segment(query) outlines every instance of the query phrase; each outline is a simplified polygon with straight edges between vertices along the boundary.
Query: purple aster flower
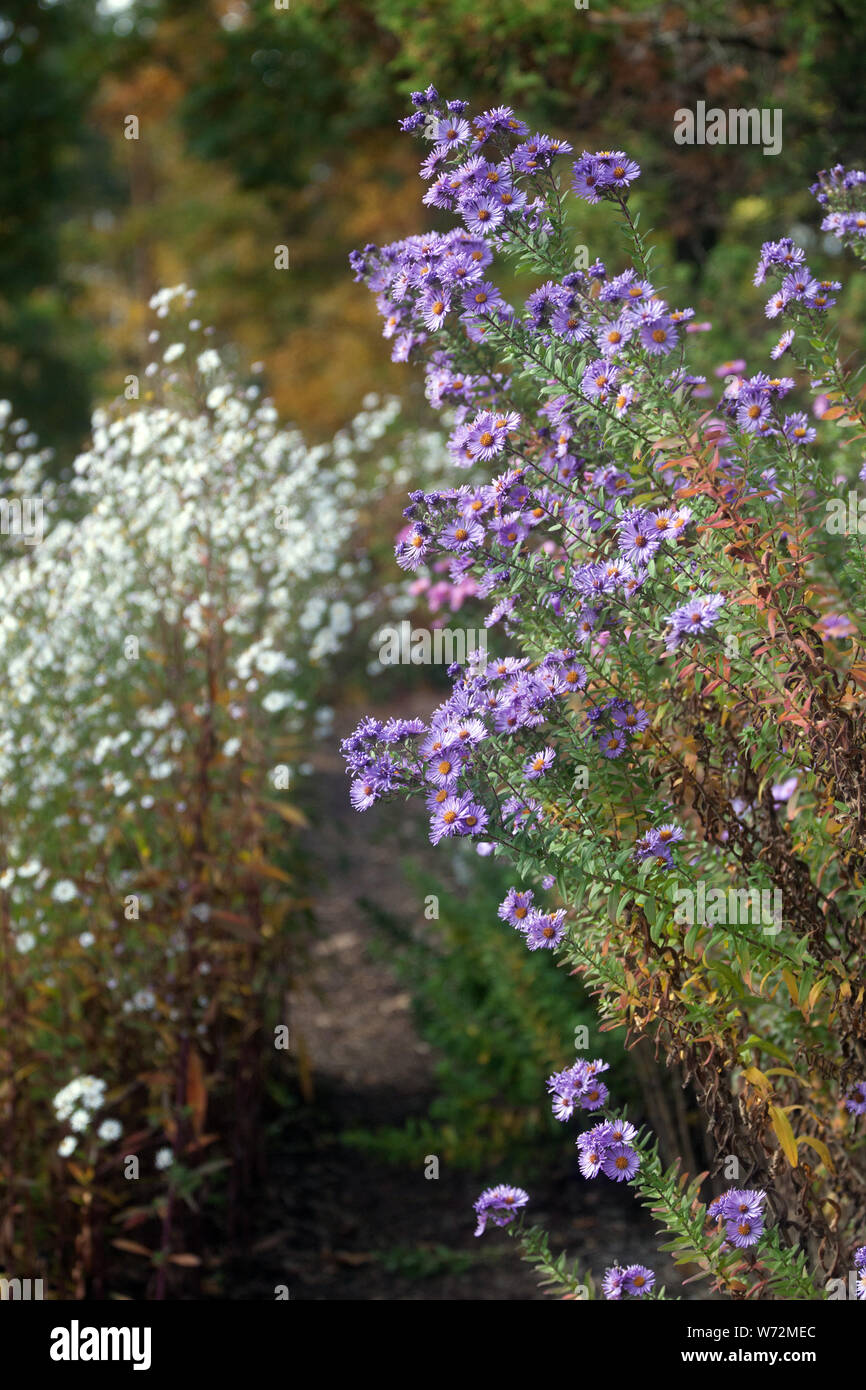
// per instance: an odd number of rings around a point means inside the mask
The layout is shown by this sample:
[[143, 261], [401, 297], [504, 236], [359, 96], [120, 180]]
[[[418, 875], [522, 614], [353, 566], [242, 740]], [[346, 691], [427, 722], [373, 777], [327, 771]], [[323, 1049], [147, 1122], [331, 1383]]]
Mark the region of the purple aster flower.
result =
[[443, 788], [450, 788], [459, 776], [466, 761], [466, 756], [460, 747], [454, 747], [437, 753], [426, 769], [427, 780], [437, 787]]
[[627, 1295], [641, 1297], [647, 1294], [655, 1284], [655, 1274], [647, 1267], [639, 1264], [635, 1264], [627, 1267], [624, 1271], [622, 1285], [623, 1290]]
[[738, 426], [746, 432], [755, 433], [759, 431], [763, 422], [768, 421], [772, 413], [772, 404], [769, 396], [764, 388], [745, 387], [738, 393], [736, 416]]
[[714, 375], [719, 378], [723, 379], [731, 375], [741, 376], [745, 370], [746, 364], [745, 359], [733, 359], [722, 363], [714, 369]]
[[525, 801], [515, 797], [509, 797], [503, 805], [503, 816], [510, 825], [513, 834], [517, 834], [534, 820], [538, 821], [542, 818], [543, 810], [540, 803], [531, 798]]
[[618, 1143], [623, 1144], [630, 1144], [637, 1136], [637, 1129], [629, 1122], [623, 1119], [618, 1119], [606, 1123], [606, 1136], [608, 1144]]
[[429, 287], [425, 292], [421, 308], [421, 314], [427, 328], [431, 331], [437, 331], [442, 325], [451, 307], [448, 295], [441, 287]]
[[678, 342], [678, 337], [676, 328], [669, 315], [663, 315], [643, 322], [640, 331], [640, 340], [645, 349], [652, 355], [666, 354], [675, 348]]
[[525, 930], [528, 919], [532, 910], [534, 894], [532, 889], [520, 891], [512, 887], [499, 907], [497, 915], [504, 921], [517, 929]]
[[809, 425], [807, 414], [799, 412], [785, 417], [783, 428], [783, 433], [794, 445], [802, 445], [810, 443], [816, 438], [816, 430]]
[[613, 709], [611, 716], [614, 724], [618, 727], [625, 730], [634, 735], [644, 731], [649, 725], [649, 717], [644, 710], [636, 709], [628, 703], [624, 708]]
[[566, 932], [565, 918], [567, 914], [563, 908], [551, 913], [541, 913], [535, 909], [528, 920], [525, 934], [527, 947], [531, 950], [546, 949], [554, 949], [559, 946]]
[[640, 166], [622, 151], [617, 151], [610, 154], [604, 153], [599, 156], [599, 162], [606, 186], [619, 190], [625, 189], [640, 176]]
[[866, 1114], [866, 1081], [861, 1081], [856, 1083], [852, 1092], [844, 1101], [845, 1106], [852, 1115], [861, 1115]]
[[480, 144], [496, 131], [522, 138], [528, 134], [528, 127], [523, 121], [516, 117], [512, 109], [506, 106], [500, 106], [485, 112], [475, 118], [474, 123], [477, 131], [476, 142]]
[[765, 307], [765, 316], [770, 319], [778, 317], [785, 309], [787, 304], [787, 300], [783, 291], [779, 290], [769, 298]]
[[605, 324], [597, 331], [596, 340], [598, 346], [604, 357], [611, 358], [619, 354], [626, 345], [634, 333], [635, 325], [633, 320], [630, 316], [623, 314], [614, 322]]
[[670, 650], [674, 649], [683, 637], [687, 638], [701, 635], [711, 630], [718, 620], [719, 613], [725, 602], [724, 596], [719, 594], [711, 594], [695, 598], [675, 610], [666, 621], [672, 629], [665, 640]]
[[621, 730], [611, 730], [598, 735], [598, 746], [604, 758], [614, 760], [618, 758], [625, 752], [627, 745], [626, 735]]
[[854, 1254], [854, 1264], [856, 1268], [861, 1269], [866, 1267], [866, 1244], [856, 1250]]
[[418, 527], [411, 531], [408, 539], [400, 541], [395, 548], [395, 554], [398, 565], [403, 569], [414, 570], [424, 563], [432, 544], [432, 539], [426, 529]]
[[350, 792], [350, 801], [355, 810], [362, 812], [368, 809], [378, 800], [382, 793], [382, 787], [375, 777], [369, 776], [363, 776], [352, 781]]
[[803, 302], [810, 303], [820, 291], [819, 283], [812, 275], [807, 266], [803, 265], [789, 275], [782, 281], [781, 292], [785, 298], [786, 305], [791, 302]]
[[575, 193], [590, 204], [596, 204], [600, 199], [599, 186], [600, 178], [597, 158], [585, 151], [573, 166], [574, 181], [573, 185]]
[[602, 1289], [605, 1299], [609, 1301], [618, 1301], [622, 1299], [625, 1276], [625, 1270], [617, 1266], [612, 1266], [605, 1272], [602, 1282]]
[[503, 548], [510, 550], [525, 538], [529, 531], [529, 527], [526, 521], [519, 512], [508, 512], [501, 520], [496, 529], [496, 540]]
[[437, 122], [434, 137], [438, 144], [452, 150], [469, 143], [472, 138], [472, 132], [468, 121], [459, 117], [443, 119]]
[[658, 828], [655, 832], [659, 844], [663, 846], [669, 846], [676, 843], [682, 842], [684, 835], [683, 829], [674, 823], [667, 823]]
[[488, 461], [496, 456], [505, 447], [509, 433], [513, 432], [519, 426], [520, 416], [513, 412], [504, 415], [496, 415], [492, 412], [486, 411], [477, 416], [471, 426], [465, 441], [465, 446], [471, 458]]
[[770, 355], [773, 360], [777, 360], [782, 357], [791, 345], [795, 337], [795, 330], [790, 329], [785, 331], [771, 351]]
[[485, 1230], [488, 1218], [496, 1225], [501, 1227], [510, 1224], [515, 1218], [520, 1210], [529, 1203], [529, 1194], [521, 1188], [501, 1184], [484, 1191], [474, 1204], [473, 1208], [477, 1217], [476, 1236], [480, 1236]]
[[640, 167], [622, 151], [605, 151], [594, 154], [584, 151], [573, 166], [574, 180], [573, 187], [577, 195], [589, 203], [597, 203], [602, 195], [611, 192], [624, 192], [640, 174]]
[[490, 196], [476, 196], [460, 200], [460, 211], [468, 229], [478, 235], [489, 235], [504, 221], [505, 212], [496, 199]]
[[832, 613], [824, 616], [820, 621], [818, 626], [823, 636], [830, 638], [840, 638], [852, 635], [856, 629], [850, 618], [844, 614]]
[[793, 775], [780, 783], [774, 784], [771, 788], [771, 793], [773, 801], [777, 804], [781, 804], [786, 803], [790, 799], [797, 787], [799, 780], [797, 776]]
[[753, 283], [758, 286], [764, 282], [768, 268], [773, 266], [788, 269], [801, 265], [805, 259], [805, 253], [801, 248], [797, 247], [791, 238], [783, 238], [775, 242], [765, 242], [762, 247], [760, 259], [754, 277]]
[[575, 1097], [580, 1104], [581, 1108], [590, 1112], [602, 1108], [607, 1102], [609, 1098], [609, 1091], [605, 1084], [593, 1077], [587, 1077], [575, 1093]]
[[614, 1143], [606, 1149], [601, 1167], [606, 1176], [617, 1182], [630, 1180], [637, 1172], [641, 1165], [641, 1158], [639, 1153], [628, 1145], [623, 1143]]
[[757, 1243], [764, 1231], [764, 1223], [763, 1218], [760, 1214], [756, 1216], [750, 1215], [741, 1215], [727, 1221], [725, 1227], [727, 1240], [738, 1248], [749, 1248]]
[[458, 520], [447, 527], [441, 537], [442, 544], [449, 550], [458, 551], [470, 550], [483, 544], [485, 533], [484, 528], [479, 521], [467, 518]]
[[583, 1178], [592, 1179], [598, 1176], [601, 1171], [605, 1155], [605, 1150], [603, 1145], [598, 1139], [586, 1145], [579, 1146], [578, 1165]]
[[481, 720], [473, 716], [458, 716], [446, 722], [442, 729], [442, 741], [444, 749], [459, 748], [468, 748], [481, 742], [487, 737], [487, 729]]
[[835, 281], [823, 280], [818, 282], [818, 291], [811, 297], [810, 306], [819, 310], [824, 310], [835, 305], [836, 300], [833, 292], [841, 289], [841, 282]]
[[766, 1193], [760, 1190], [747, 1190], [732, 1188], [713, 1201], [708, 1208], [708, 1215], [712, 1218], [718, 1218], [726, 1221], [735, 1222], [740, 1219], [761, 1220]]
[[638, 863], [653, 860], [657, 868], [666, 868], [672, 865], [670, 845], [661, 841], [658, 831], [653, 829], [647, 832], [636, 841], [634, 852], [634, 857]]
[[660, 547], [661, 539], [651, 514], [641, 509], [634, 509], [623, 514], [620, 524], [619, 549], [624, 559], [631, 565], [646, 565]]
[[466, 806], [467, 799], [465, 795], [461, 797], [452, 795], [448, 797], [438, 805], [431, 818], [429, 838], [432, 844], [436, 845], [444, 838], [470, 833], [462, 828], [462, 819]]
[[578, 342], [586, 340], [590, 334], [590, 330], [582, 321], [579, 309], [573, 305], [555, 307], [551, 319], [551, 327], [554, 333], [570, 342]]
[[555, 759], [556, 755], [554, 750], [548, 746], [528, 759], [524, 767], [524, 777], [528, 780], [536, 780], [549, 770]]
[[481, 281], [467, 287], [462, 300], [465, 320], [489, 314], [496, 307], [505, 303], [504, 299], [497, 287], [488, 281]]
[[597, 401], [602, 404], [606, 403], [612, 396], [616, 388], [619, 374], [616, 368], [606, 359], [601, 358], [588, 365], [582, 376], [581, 383], [581, 391], [588, 399]]

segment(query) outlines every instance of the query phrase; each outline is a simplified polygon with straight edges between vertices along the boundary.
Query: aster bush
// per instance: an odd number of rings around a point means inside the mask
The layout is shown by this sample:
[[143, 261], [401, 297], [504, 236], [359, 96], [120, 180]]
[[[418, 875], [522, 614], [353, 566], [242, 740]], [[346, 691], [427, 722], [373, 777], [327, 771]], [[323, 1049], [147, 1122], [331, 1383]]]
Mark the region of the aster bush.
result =
[[[703, 1179], [662, 1165], [654, 1137], [620, 1112], [593, 1057], [550, 1058], [553, 1113], [564, 1122], [591, 1112], [577, 1143], [583, 1179], [628, 1182], [655, 1213], [677, 1262], [734, 1297], [816, 1299], [831, 1296], [853, 1270], [866, 1223], [863, 948], [866, 856], [863, 606], [864, 554], [857, 524], [830, 524], [856, 484], [865, 430], [860, 373], [840, 359], [831, 311], [839, 285], [814, 272], [791, 237], [763, 244], [754, 282], [779, 337], [755, 348], [760, 364], [724, 364], [716, 393], [688, 362], [695, 309], [668, 304], [638, 212], [640, 168], [624, 151], [575, 152], [567, 142], [532, 133], [508, 107], [469, 117], [465, 101], [442, 101], [433, 88], [415, 94], [404, 129], [426, 138], [424, 201], [446, 228], [353, 254], [353, 269], [375, 294], [395, 361], [424, 362], [428, 400], [446, 415], [453, 484], [411, 493], [396, 562], [410, 574], [446, 558], [452, 585], [471, 579], [499, 651], [452, 668], [453, 691], [427, 721], [365, 719], [343, 746], [359, 811], [389, 797], [424, 796], [433, 843], [464, 836], [513, 865], [514, 883], [499, 914], [532, 951], [548, 950], [596, 992], [601, 1026], [649, 1036], [680, 1072], [702, 1110], [714, 1155], [715, 1199]], [[479, 1224], [509, 1225], [550, 1286], [571, 1296], [596, 1286], [551, 1256], [543, 1232], [522, 1227], [525, 1191], [493, 1187], [478, 1200]], [[622, 265], [575, 265], [568, 210], [575, 197], [621, 225], [626, 253]], [[863, 174], [833, 170], [815, 184], [831, 230], [861, 247]], [[647, 1270], [625, 1264], [602, 1277], [605, 1296], [664, 1296]], [[497, 284], [503, 270], [533, 277], [524, 302], [510, 304]]]
[[[39, 495], [45, 534], [40, 545], [14, 534], [0, 574], [0, 936], [0, 1112], [4, 1137], [0, 1191], [0, 1268], [41, 1274], [54, 1294], [103, 1296], [124, 1259], [156, 1298], [200, 1261], [188, 1248], [203, 1197], [218, 1183], [232, 1224], [257, 1161], [259, 1100], [269, 1067], [288, 1055], [289, 991], [309, 933], [309, 895], [295, 836], [306, 821], [298, 803], [313, 741], [330, 728], [323, 696], [329, 661], [358, 626], [362, 575], [352, 547], [361, 512], [386, 484], [400, 457], [395, 402], [374, 401], [330, 443], [315, 447], [282, 425], [253, 377], [239, 379], [194, 316], [193, 293], [181, 287], [155, 296], [154, 360], [132, 400], [95, 414], [91, 445], [55, 483], [45, 475], [55, 466], [26, 426], [4, 405], [2, 496], [9, 503]], [[371, 464], [390, 444], [398, 447], [375, 481]]]

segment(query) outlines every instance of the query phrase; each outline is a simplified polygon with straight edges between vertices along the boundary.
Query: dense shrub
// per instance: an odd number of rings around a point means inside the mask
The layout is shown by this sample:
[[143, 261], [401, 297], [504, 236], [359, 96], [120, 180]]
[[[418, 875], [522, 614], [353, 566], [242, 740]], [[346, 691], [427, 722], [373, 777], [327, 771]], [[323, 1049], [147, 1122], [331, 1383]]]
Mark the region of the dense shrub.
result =
[[[533, 950], [553, 950], [584, 974], [605, 1021], [654, 1038], [696, 1093], [713, 1144], [715, 1172], [734, 1185], [705, 1207], [700, 1175], [688, 1183], [662, 1165], [652, 1135], [629, 1124], [592, 1057], [550, 1057], [549, 1092], [560, 1121], [589, 1110], [598, 1122], [577, 1137], [583, 1176], [630, 1181], [656, 1213], [678, 1257], [734, 1296], [807, 1299], [839, 1296], [866, 1257], [862, 1114], [866, 1112], [863, 951], [866, 739], [862, 622], [865, 565], [856, 488], [865, 424], [858, 377], [839, 357], [829, 315], [839, 284], [815, 275], [791, 237], [763, 244], [755, 277], [779, 340], [758, 364], [723, 363], [716, 393], [688, 368], [688, 333], [709, 328], [665, 301], [631, 195], [641, 169], [624, 151], [574, 154], [567, 142], [533, 134], [507, 107], [467, 120], [464, 101], [442, 102], [432, 88], [416, 95], [404, 128], [427, 136], [425, 204], [459, 217], [461, 225], [353, 255], [354, 271], [376, 294], [396, 360], [425, 360], [428, 399], [457, 410], [449, 444], [455, 485], [411, 494], [396, 560], [407, 571], [447, 555], [453, 584], [470, 575], [490, 606], [486, 624], [509, 642], [492, 661], [480, 653], [453, 671], [453, 692], [427, 722], [366, 719], [344, 744], [358, 810], [386, 796], [425, 795], [433, 843], [460, 835], [510, 860], [517, 876], [499, 912]], [[572, 194], [618, 219], [632, 258], [624, 267], [574, 266], [565, 209]], [[863, 175], [834, 170], [815, 189], [830, 206], [826, 227], [863, 246]], [[529, 1199], [521, 1189], [493, 1188], [478, 1200], [479, 1223], [510, 1224]], [[524, 305], [507, 303], [494, 277], [500, 262], [538, 277]], [[652, 1271], [614, 1270], [603, 1281], [607, 1298], [653, 1290]], [[529, 1230], [523, 1244], [559, 1287], [575, 1290], [579, 1276], [551, 1263], [542, 1234]], [[493, 475], [463, 485], [467, 464]]]

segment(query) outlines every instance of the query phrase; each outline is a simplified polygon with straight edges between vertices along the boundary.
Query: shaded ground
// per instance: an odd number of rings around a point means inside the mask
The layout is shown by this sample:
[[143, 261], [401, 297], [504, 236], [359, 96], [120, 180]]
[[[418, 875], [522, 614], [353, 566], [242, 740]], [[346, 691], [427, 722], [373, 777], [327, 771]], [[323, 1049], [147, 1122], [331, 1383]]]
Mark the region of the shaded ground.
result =
[[[410, 1115], [423, 1116], [434, 1094], [433, 1053], [413, 1028], [409, 997], [384, 964], [368, 954], [373, 929], [357, 902], [367, 898], [408, 923], [423, 923], [422, 905], [400, 875], [399, 865], [405, 853], [419, 854], [425, 842], [423, 823], [400, 807], [377, 808], [360, 817], [347, 806], [347, 779], [334, 744], [317, 754], [318, 817], [310, 842], [326, 876], [317, 893], [317, 931], [311, 987], [295, 1000], [291, 1028], [308, 1055], [314, 1091], [270, 1144], [269, 1172], [252, 1221], [257, 1234], [251, 1256], [233, 1268], [231, 1297], [273, 1299], [276, 1286], [287, 1285], [291, 1300], [519, 1300], [543, 1298], [530, 1268], [521, 1264], [511, 1243], [498, 1231], [475, 1241], [471, 1205], [484, 1183], [474, 1174], [442, 1166], [438, 1180], [424, 1178], [425, 1155], [420, 1152], [411, 1166], [392, 1166], [340, 1142], [345, 1128], [399, 1124]], [[531, 1183], [533, 1221], [550, 1229], [555, 1250], [563, 1248], [598, 1279], [612, 1262], [650, 1264], [669, 1287], [687, 1297], [707, 1297], [704, 1284], [680, 1290], [680, 1277], [658, 1256], [653, 1221], [628, 1188], [584, 1181], [577, 1172], [572, 1144], [564, 1141], [560, 1164]], [[425, 713], [431, 702], [417, 699], [415, 711], [402, 704], [400, 714]]]

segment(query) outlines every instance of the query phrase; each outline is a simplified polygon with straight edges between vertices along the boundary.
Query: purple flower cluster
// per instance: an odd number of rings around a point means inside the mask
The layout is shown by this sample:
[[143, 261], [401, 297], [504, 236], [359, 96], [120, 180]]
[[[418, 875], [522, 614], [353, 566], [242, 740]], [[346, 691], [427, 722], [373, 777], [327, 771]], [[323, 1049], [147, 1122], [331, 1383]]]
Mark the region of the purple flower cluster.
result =
[[[497, 834], [515, 836], [543, 817], [542, 804], [530, 797], [509, 796], [498, 807], [501, 819], [493, 826], [490, 812], [466, 786], [467, 779], [483, 759], [486, 745], [495, 737], [524, 739], [540, 724], [553, 715], [561, 701], [584, 687], [587, 675], [570, 650], [549, 652], [531, 671], [525, 659], [508, 658], [487, 662], [483, 652], [471, 654], [466, 670], [452, 671], [456, 683], [451, 697], [435, 711], [429, 721], [365, 718], [340, 747], [353, 778], [350, 794], [353, 806], [363, 812], [386, 795], [413, 790], [425, 793], [431, 817], [430, 838], [434, 844], [445, 838], [483, 835], [489, 825]], [[564, 914], [537, 914], [531, 923], [531, 948], [556, 945], [562, 939]], [[551, 765], [550, 749], [541, 754], [545, 769]]]
[[579, 1153], [579, 1168], [585, 1178], [592, 1179], [603, 1173], [612, 1180], [619, 1182], [632, 1180], [641, 1166], [641, 1155], [631, 1143], [637, 1136], [637, 1129], [624, 1118], [600, 1123], [579, 1135], [576, 1142]]
[[530, 950], [545, 949], [554, 949], [560, 945], [566, 933], [566, 912], [562, 909], [550, 912], [545, 912], [532, 905], [534, 896], [532, 890], [519, 891], [512, 887], [498, 909], [498, 916], [511, 925], [523, 935]]
[[862, 243], [866, 235], [866, 172], [856, 169], [847, 170], [841, 165], [836, 165], [828, 171], [821, 171], [816, 182], [810, 190], [816, 197], [821, 206], [829, 209], [821, 224], [821, 229], [830, 233], [848, 245]]
[[858, 1301], [866, 1301], [866, 1244], [856, 1250], [854, 1256], [854, 1264], [858, 1272], [857, 1295]]
[[671, 851], [674, 844], [682, 841], [684, 837], [683, 830], [672, 822], [645, 832], [636, 843], [635, 856], [638, 862], [653, 861], [658, 868], [666, 868], [672, 865]]
[[641, 1297], [649, 1293], [655, 1283], [655, 1273], [642, 1264], [634, 1264], [625, 1267], [613, 1266], [608, 1269], [603, 1277], [602, 1288], [605, 1299], [609, 1301], [621, 1300], [624, 1296]]
[[727, 1242], [739, 1248], [747, 1248], [757, 1244], [765, 1229], [763, 1206], [767, 1194], [758, 1190], [730, 1189], [710, 1204], [707, 1212], [710, 1217], [724, 1222]]
[[[411, 493], [396, 551], [397, 563], [407, 571], [447, 570], [449, 584], [489, 603], [484, 625], [517, 636], [531, 614], [563, 635], [541, 659], [469, 664], [456, 675], [454, 693], [421, 731], [381, 733], [367, 720], [343, 746], [353, 779], [352, 801], [362, 811], [383, 796], [423, 790], [431, 812], [431, 840], [470, 836], [485, 845], [546, 826], [546, 796], [555, 802], [563, 733], [573, 750], [578, 723], [604, 763], [646, 757], [649, 714], [604, 685], [602, 668], [619, 643], [648, 641], [665, 656], [705, 643], [731, 621], [724, 594], [715, 592], [699, 564], [690, 508], [676, 503], [677, 490], [701, 491], [669, 467], [662, 474], [665, 505], [647, 503], [645, 479], [621, 464], [632, 448], [599, 447], [603, 429], [617, 426], [650, 390], [683, 397], [705, 380], [663, 367], [693, 315], [692, 309], [671, 310], [641, 269], [610, 274], [602, 262], [547, 281], [530, 293], [521, 309], [509, 305], [492, 277], [496, 254], [543, 246], [560, 214], [551, 166], [568, 144], [530, 131], [506, 106], [469, 118], [466, 102], [445, 100], [431, 87], [412, 95], [413, 112], [402, 124], [431, 143], [422, 165], [427, 204], [458, 215], [460, 226], [353, 253], [354, 272], [372, 289], [400, 361], [424, 347], [427, 398], [454, 415], [447, 449], [456, 468], [474, 470], [461, 485]], [[780, 497], [774, 468], [763, 466], [748, 478], [742, 446], [778, 437], [790, 453], [812, 442], [815, 431], [803, 411], [780, 412], [794, 380], [743, 372], [743, 361], [722, 364], [726, 383], [712, 423], [715, 492], [728, 502], [750, 492], [774, 501]], [[801, 305], [804, 315], [827, 306], [827, 287], [813, 281], [802, 248], [787, 238], [764, 244], [755, 282], [779, 276], [780, 309]], [[573, 190], [584, 200], [623, 202], [640, 169], [625, 151], [583, 152], [574, 164]], [[558, 394], [552, 380], [535, 405], [517, 410], [503, 359], [540, 362], [578, 384]], [[534, 915], [522, 927], [532, 948], [558, 942], [563, 927], [555, 914]], [[635, 847], [636, 858], [670, 864], [670, 843], [651, 831]], [[519, 768], [505, 787], [490, 772], [499, 765], [503, 738], [512, 741]], [[589, 684], [580, 651], [593, 674], [593, 704], [581, 712], [569, 699]], [[785, 331], [772, 355], [787, 352], [796, 330]], [[496, 476], [477, 480], [476, 473], [490, 463]], [[547, 724], [543, 741], [530, 735]]]
[[603, 197], [623, 198], [629, 187], [640, 174], [640, 166], [623, 151], [604, 151], [593, 154], [584, 151], [573, 166], [575, 193], [588, 203], [595, 204]]
[[[585, 1178], [595, 1178], [600, 1172], [616, 1181], [627, 1181], [634, 1177], [641, 1165], [641, 1155], [633, 1145], [638, 1133], [636, 1127], [623, 1118], [614, 1118], [597, 1124], [577, 1137], [579, 1169]], [[562, 1122], [568, 1121], [577, 1110], [594, 1111], [606, 1106], [609, 1096], [608, 1087], [598, 1079], [609, 1067], [601, 1058], [590, 1061], [579, 1058], [573, 1065], [548, 1077], [547, 1088], [552, 1100], [552, 1114]]]
[[491, 1220], [496, 1226], [503, 1227], [509, 1225], [516, 1217], [519, 1211], [529, 1203], [529, 1194], [521, 1188], [501, 1184], [485, 1190], [473, 1205], [477, 1217], [476, 1238], [485, 1232], [487, 1221]]
[[571, 1118], [576, 1109], [592, 1111], [602, 1108], [606, 1104], [609, 1094], [606, 1085], [598, 1079], [601, 1074], [609, 1069], [609, 1065], [600, 1059], [589, 1061], [578, 1059], [573, 1066], [550, 1076], [547, 1081], [547, 1086], [552, 1098], [553, 1117], [563, 1122]]
[[[513, 844], [559, 877], [576, 836], [575, 872], [591, 858], [593, 830], [567, 779], [578, 759], [591, 760], [606, 790], [653, 774], [652, 710], [642, 708], [654, 662], [688, 680], [692, 667], [714, 674], [720, 639], [736, 624], [736, 610], [712, 580], [713, 537], [724, 507], [778, 505], [817, 431], [805, 411], [791, 406], [794, 378], [747, 372], [743, 359], [719, 366], [716, 388], [686, 370], [688, 334], [705, 330], [690, 308], [674, 308], [656, 291], [638, 238], [632, 237], [637, 263], [616, 274], [602, 262], [571, 270], [563, 185], [553, 165], [571, 146], [530, 130], [504, 105], [471, 117], [464, 101], [444, 101], [433, 87], [412, 96], [413, 112], [401, 125], [429, 142], [421, 167], [425, 205], [457, 218], [454, 227], [353, 253], [354, 272], [374, 293], [395, 361], [423, 360], [427, 401], [448, 413], [448, 455], [456, 471], [456, 485], [412, 493], [396, 548], [398, 566], [416, 575], [413, 592], [435, 582], [486, 604], [485, 626], [520, 640], [528, 656], [488, 659], [485, 651], [452, 668], [453, 693], [427, 720], [364, 720], [343, 744], [356, 808], [364, 811], [383, 797], [422, 792], [430, 814], [430, 840], [471, 837], [482, 854]], [[815, 342], [840, 284], [813, 276], [802, 247], [786, 238], [764, 243], [753, 283], [772, 283], [765, 316], [783, 321], [771, 360], [797, 355], [796, 337]], [[637, 1130], [625, 1119], [607, 1117], [576, 1138], [581, 1173], [629, 1182], [642, 1167]], [[641, 169], [624, 151], [583, 151], [573, 164], [572, 193], [587, 203], [612, 202], [630, 225], [629, 192]], [[837, 167], [820, 175], [814, 190], [827, 213], [823, 227], [866, 253], [866, 214], [861, 212], [866, 174]], [[603, 1062], [581, 1060], [548, 1078], [554, 1115], [563, 1122], [581, 1110], [610, 1116]], [[532, 950], [558, 948], [566, 935], [566, 912], [536, 906], [532, 890], [512, 887], [498, 910]], [[750, 1249], [763, 1235], [765, 1192], [732, 1189], [709, 1206], [731, 1247]], [[683, 833], [653, 796], [643, 834], [616, 849], [651, 871], [669, 869]], [[488, 1188], [475, 1205], [481, 1233], [488, 1219], [505, 1226], [528, 1199], [520, 1188]], [[541, 281], [521, 304], [510, 304], [497, 283], [499, 257], [531, 267]], [[605, 1297], [642, 1296], [655, 1284], [652, 1270], [616, 1265], [605, 1274]], [[852, 1114], [866, 1114], [866, 1081], [843, 1102]], [[829, 375], [811, 383], [836, 398]], [[709, 413], [693, 404], [720, 393]]]
[[723, 595], [715, 593], [695, 597], [688, 602], [675, 609], [668, 617], [667, 623], [670, 630], [666, 638], [666, 646], [671, 650], [675, 648], [684, 640], [701, 636], [710, 631], [717, 623], [720, 611], [726, 601]]
[[772, 319], [797, 306], [805, 310], [825, 311], [835, 303], [834, 292], [842, 287], [836, 281], [818, 281], [812, 274], [805, 262], [805, 252], [789, 238], [783, 238], [777, 241], [764, 242], [754, 278], [755, 286], [762, 285], [770, 273], [780, 280], [779, 287], [767, 303], [765, 311], [767, 317]]

